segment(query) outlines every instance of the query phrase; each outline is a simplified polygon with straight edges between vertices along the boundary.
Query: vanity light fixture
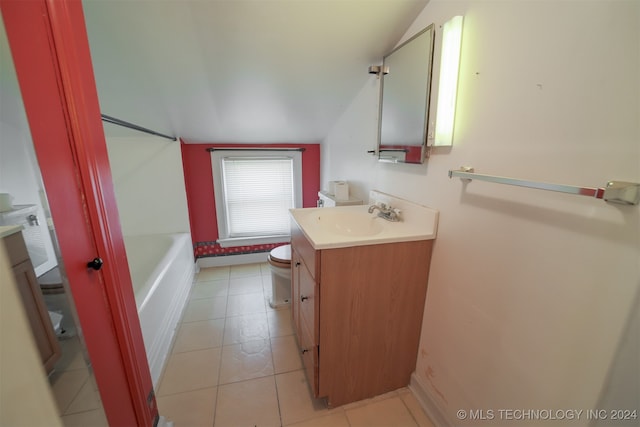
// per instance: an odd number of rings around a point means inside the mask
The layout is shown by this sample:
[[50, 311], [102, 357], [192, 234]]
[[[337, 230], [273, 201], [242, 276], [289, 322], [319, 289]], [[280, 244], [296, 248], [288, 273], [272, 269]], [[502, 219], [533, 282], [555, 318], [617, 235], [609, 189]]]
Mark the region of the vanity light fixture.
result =
[[439, 85], [437, 107], [437, 113], [434, 146], [451, 146], [453, 143], [453, 137], [458, 77], [462, 36], [463, 16], [455, 16], [443, 25], [442, 47], [439, 80]]

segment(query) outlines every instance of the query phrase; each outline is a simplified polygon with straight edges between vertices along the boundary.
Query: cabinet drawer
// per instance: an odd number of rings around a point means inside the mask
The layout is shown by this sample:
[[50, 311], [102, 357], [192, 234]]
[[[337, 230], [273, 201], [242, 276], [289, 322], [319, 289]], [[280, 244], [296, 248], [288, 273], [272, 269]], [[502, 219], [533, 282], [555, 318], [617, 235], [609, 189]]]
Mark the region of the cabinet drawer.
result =
[[317, 252], [310, 243], [297, 225], [293, 222], [291, 229], [291, 245], [300, 255], [304, 264], [307, 266], [311, 275], [314, 279], [319, 279], [316, 275], [316, 269], [318, 268], [317, 257]]

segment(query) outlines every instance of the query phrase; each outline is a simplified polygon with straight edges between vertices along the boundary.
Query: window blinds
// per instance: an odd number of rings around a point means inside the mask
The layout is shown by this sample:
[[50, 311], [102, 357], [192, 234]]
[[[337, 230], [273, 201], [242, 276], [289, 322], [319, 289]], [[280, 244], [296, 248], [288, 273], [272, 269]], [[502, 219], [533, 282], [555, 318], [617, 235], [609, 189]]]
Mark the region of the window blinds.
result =
[[289, 220], [288, 209], [295, 207], [293, 159], [285, 157], [254, 158], [246, 157], [224, 157], [221, 162], [223, 179], [223, 185], [227, 222], [227, 236], [231, 238], [254, 236], [265, 236], [289, 233]]

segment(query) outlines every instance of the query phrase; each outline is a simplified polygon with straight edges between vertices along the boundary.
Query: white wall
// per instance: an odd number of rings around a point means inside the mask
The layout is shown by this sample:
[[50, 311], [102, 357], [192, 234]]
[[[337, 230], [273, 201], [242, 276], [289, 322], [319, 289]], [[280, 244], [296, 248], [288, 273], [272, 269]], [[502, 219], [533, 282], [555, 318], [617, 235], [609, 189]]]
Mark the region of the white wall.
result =
[[190, 232], [186, 195], [180, 145], [179, 141], [173, 141], [153, 136], [117, 137], [107, 136], [106, 140], [122, 229], [124, 235], [156, 234]]
[[[353, 194], [363, 198], [373, 188], [438, 209], [442, 213], [433, 255], [416, 375], [432, 401], [450, 424], [463, 424], [455, 415], [458, 409], [492, 409], [499, 423], [499, 409], [522, 408], [590, 409], [613, 394], [608, 372], [620, 372], [613, 367], [620, 341], [640, 289], [640, 208], [615, 205], [589, 198], [480, 182], [464, 183], [447, 177], [447, 170], [470, 164], [482, 173], [585, 186], [604, 186], [608, 180], [640, 181], [640, 2], [634, 1], [545, 2], [541, 1], [431, 1], [418, 17], [404, 38], [435, 21], [437, 32], [436, 47], [440, 42], [440, 25], [456, 13], [465, 15], [454, 147], [437, 149], [425, 165], [377, 164], [367, 153], [376, 143], [378, 81], [371, 76], [323, 144], [322, 184], [334, 179], [350, 180]], [[640, 380], [639, 365], [627, 364], [626, 381]], [[514, 420], [501, 420], [511, 426]]]

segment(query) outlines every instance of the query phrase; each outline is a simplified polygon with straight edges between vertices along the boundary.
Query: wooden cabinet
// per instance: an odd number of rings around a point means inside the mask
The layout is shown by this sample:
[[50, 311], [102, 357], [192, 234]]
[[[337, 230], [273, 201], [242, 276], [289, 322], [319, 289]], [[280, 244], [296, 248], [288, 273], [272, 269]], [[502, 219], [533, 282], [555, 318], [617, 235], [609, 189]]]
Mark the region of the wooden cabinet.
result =
[[50, 373], [61, 355], [61, 349], [52, 326], [34, 270], [21, 233], [17, 232], [9, 235], [2, 239], [9, 255], [9, 260], [12, 267], [21, 299], [39, 352], [46, 372]]
[[326, 397], [329, 408], [374, 396], [406, 386], [415, 368], [425, 301], [431, 254], [432, 240], [371, 245], [331, 249], [315, 250], [295, 223], [292, 227], [292, 313], [294, 326], [310, 387], [316, 397]]

